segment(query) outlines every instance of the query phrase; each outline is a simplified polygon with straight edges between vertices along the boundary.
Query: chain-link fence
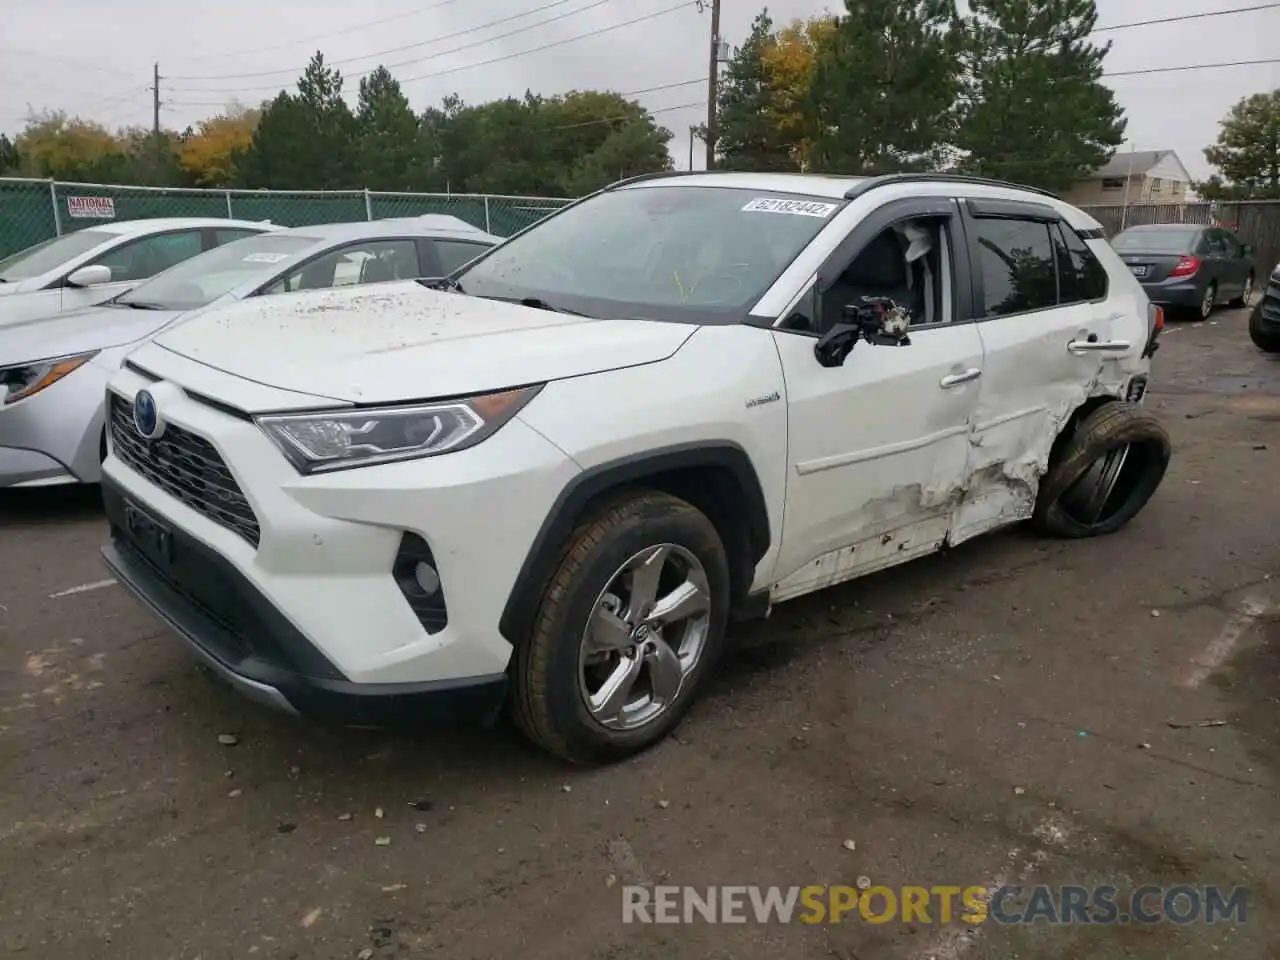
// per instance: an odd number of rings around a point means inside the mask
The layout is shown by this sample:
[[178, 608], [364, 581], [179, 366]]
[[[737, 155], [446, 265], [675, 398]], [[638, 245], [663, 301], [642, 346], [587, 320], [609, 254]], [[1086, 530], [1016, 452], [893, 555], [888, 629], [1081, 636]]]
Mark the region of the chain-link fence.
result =
[[506, 237], [571, 202], [564, 198], [534, 198], [490, 195], [389, 193], [366, 191], [314, 191], [220, 190], [102, 185], [0, 177], [0, 258], [44, 240], [103, 222], [162, 217], [210, 217], [272, 222], [284, 226], [442, 214], [451, 214], [493, 234]]
[[[506, 237], [570, 202], [567, 198], [538, 198], [486, 195], [356, 191], [219, 190], [98, 185], [0, 177], [0, 258], [45, 239], [108, 220], [196, 216], [270, 221], [287, 226], [411, 216], [434, 213], [451, 214], [493, 234]], [[1159, 223], [1219, 224], [1233, 229], [1244, 243], [1253, 244], [1260, 272], [1267, 272], [1280, 261], [1280, 201], [1251, 201], [1234, 203], [1185, 203], [1112, 205], [1083, 207], [1113, 235], [1126, 226]]]

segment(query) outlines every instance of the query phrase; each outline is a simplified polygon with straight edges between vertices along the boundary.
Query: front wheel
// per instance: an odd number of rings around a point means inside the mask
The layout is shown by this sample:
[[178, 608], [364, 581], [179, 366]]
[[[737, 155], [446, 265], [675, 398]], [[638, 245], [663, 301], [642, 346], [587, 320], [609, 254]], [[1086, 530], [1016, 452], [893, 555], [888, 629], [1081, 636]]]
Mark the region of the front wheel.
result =
[[1052, 461], [1040, 485], [1032, 523], [1039, 532], [1056, 537], [1079, 538], [1108, 534], [1119, 530], [1145, 506], [1163, 479], [1171, 456], [1171, 443], [1164, 428], [1155, 416], [1133, 403], [1114, 401], [1105, 403], [1080, 421], [1062, 450]]
[[513, 665], [513, 713], [518, 726], [537, 744], [571, 763], [591, 763], [620, 759], [656, 744], [678, 724], [722, 648], [729, 601], [729, 568], [720, 536], [705, 515], [686, 502], [660, 492], [638, 491], [621, 496], [590, 513], [574, 530], [544, 593], [531, 636], [517, 648]]

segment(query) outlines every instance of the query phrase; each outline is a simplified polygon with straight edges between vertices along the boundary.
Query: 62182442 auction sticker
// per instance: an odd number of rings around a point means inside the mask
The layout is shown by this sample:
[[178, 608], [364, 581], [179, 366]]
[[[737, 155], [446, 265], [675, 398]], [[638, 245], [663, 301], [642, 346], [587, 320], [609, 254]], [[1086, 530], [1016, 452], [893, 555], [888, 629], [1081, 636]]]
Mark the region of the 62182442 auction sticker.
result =
[[817, 201], [779, 198], [755, 198], [743, 206], [742, 211], [760, 212], [828, 218], [837, 208], [837, 204]]

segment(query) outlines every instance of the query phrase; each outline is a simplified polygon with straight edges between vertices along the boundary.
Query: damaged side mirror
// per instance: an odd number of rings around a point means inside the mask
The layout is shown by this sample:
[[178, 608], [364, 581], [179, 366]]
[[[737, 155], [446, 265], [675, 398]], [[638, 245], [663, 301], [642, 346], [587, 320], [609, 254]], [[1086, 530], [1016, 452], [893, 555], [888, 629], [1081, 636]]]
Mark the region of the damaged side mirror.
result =
[[907, 332], [910, 321], [910, 314], [888, 297], [863, 297], [860, 303], [846, 305], [843, 310], [843, 319], [819, 338], [814, 348], [816, 358], [823, 367], [840, 367], [858, 341], [862, 340], [871, 345], [898, 346], [911, 345]]

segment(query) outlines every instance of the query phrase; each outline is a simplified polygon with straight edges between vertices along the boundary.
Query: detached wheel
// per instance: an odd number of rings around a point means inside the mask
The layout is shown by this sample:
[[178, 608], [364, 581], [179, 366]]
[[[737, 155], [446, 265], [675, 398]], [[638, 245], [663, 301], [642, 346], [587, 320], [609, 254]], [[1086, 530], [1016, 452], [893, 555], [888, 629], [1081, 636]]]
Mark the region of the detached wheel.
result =
[[1171, 456], [1171, 443], [1165, 430], [1155, 416], [1135, 404], [1115, 401], [1102, 405], [1080, 421], [1060, 453], [1052, 460], [1040, 486], [1032, 523], [1040, 533], [1065, 538], [1081, 538], [1113, 533], [1121, 528], [1145, 506], [1163, 479]]
[[721, 540], [708, 517], [686, 502], [659, 492], [637, 491], [605, 504], [583, 520], [573, 532], [544, 593], [531, 637], [516, 649], [512, 679], [514, 719], [529, 738], [552, 753], [575, 764], [618, 760], [646, 749], [664, 738], [680, 721], [722, 648], [729, 601], [729, 568]]
[[1265, 352], [1272, 353], [1280, 352], [1280, 333], [1273, 327], [1268, 327], [1264, 325], [1262, 317], [1262, 302], [1260, 301], [1251, 312], [1249, 322], [1249, 332], [1251, 340], [1257, 347]]
[[1255, 280], [1254, 276], [1251, 272], [1246, 279], [1241, 295], [1229, 301], [1229, 306], [1234, 308], [1247, 307], [1251, 299]]

